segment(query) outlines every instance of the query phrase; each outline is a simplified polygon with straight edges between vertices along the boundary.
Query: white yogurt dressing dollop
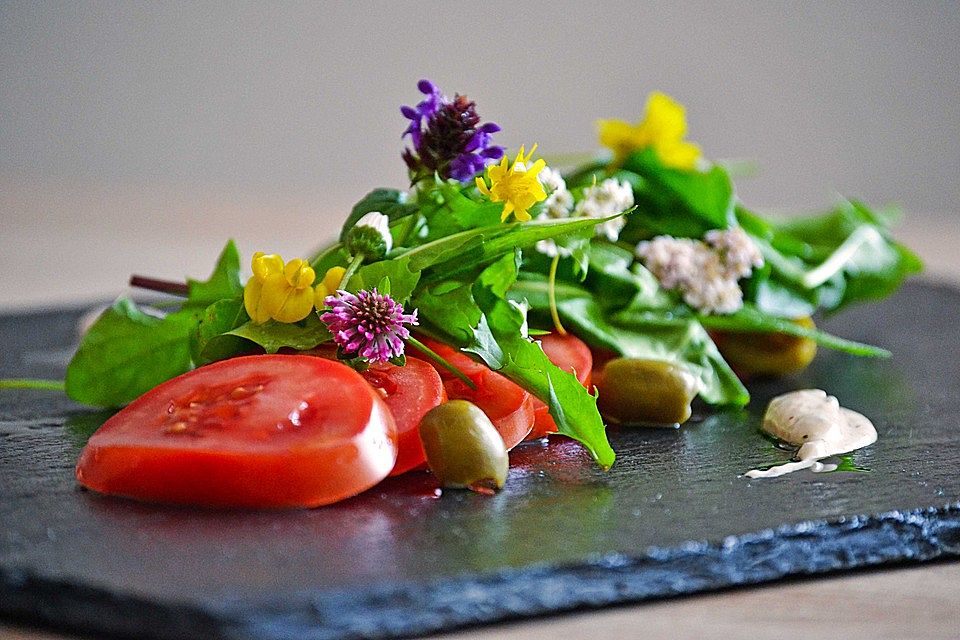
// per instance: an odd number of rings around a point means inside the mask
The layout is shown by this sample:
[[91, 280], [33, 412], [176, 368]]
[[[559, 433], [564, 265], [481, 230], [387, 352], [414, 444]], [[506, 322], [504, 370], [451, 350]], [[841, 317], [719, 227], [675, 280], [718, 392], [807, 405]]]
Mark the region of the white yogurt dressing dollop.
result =
[[744, 474], [750, 478], [777, 477], [800, 469], [811, 468], [816, 471], [830, 469], [818, 461], [824, 458], [852, 451], [869, 445], [877, 441], [877, 432], [872, 422], [860, 413], [841, 407], [836, 398], [819, 389], [807, 389], [792, 392], [776, 397], [771, 401], [763, 418], [762, 429], [779, 440], [799, 446], [795, 461], [762, 470], [754, 469]]

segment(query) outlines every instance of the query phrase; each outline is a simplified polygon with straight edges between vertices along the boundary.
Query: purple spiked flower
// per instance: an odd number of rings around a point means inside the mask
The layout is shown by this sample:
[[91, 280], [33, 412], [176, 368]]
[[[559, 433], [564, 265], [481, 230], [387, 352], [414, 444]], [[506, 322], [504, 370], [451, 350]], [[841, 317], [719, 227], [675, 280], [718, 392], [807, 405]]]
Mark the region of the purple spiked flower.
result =
[[333, 335], [333, 340], [348, 357], [359, 357], [371, 363], [384, 363], [393, 358], [402, 356], [404, 352], [404, 340], [410, 337], [410, 331], [402, 325], [418, 325], [417, 310], [410, 314], [404, 314], [403, 306], [385, 294], [380, 294], [376, 288], [370, 290], [361, 290], [354, 294], [341, 290], [335, 295], [327, 296], [324, 301], [329, 310], [322, 314], [321, 318]]
[[427, 97], [414, 107], [402, 106], [401, 113], [411, 121], [402, 136], [409, 135], [414, 147], [405, 149], [403, 157], [410, 171], [412, 183], [432, 176], [436, 172], [443, 178], [451, 178], [463, 182], [469, 181], [491, 161], [499, 160], [504, 152], [503, 147], [492, 144], [492, 135], [501, 129], [496, 123], [481, 124], [473, 101], [458, 93], [452, 101], [442, 94], [437, 86], [428, 80], [420, 80], [417, 88]]

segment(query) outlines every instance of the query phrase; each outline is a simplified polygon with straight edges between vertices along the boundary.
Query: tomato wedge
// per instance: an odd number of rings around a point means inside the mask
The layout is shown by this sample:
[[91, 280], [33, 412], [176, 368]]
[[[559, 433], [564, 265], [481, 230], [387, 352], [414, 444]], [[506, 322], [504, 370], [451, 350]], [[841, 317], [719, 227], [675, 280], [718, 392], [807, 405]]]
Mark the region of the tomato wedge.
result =
[[76, 476], [81, 485], [99, 492], [150, 501], [222, 507], [278, 508], [319, 506], [350, 497], [372, 487], [391, 472], [397, 456], [396, 427], [383, 399], [358, 373], [338, 362], [315, 357], [283, 355], [254, 355], [217, 362], [179, 376], [154, 388], [114, 415], [90, 438], [77, 463]]
[[434, 365], [443, 381], [449, 399], [462, 399], [471, 401], [483, 410], [500, 434], [507, 449], [511, 449], [525, 438], [534, 425], [534, 397], [519, 386], [502, 375], [475, 361], [465, 354], [449, 346], [430, 339], [422, 339], [425, 345], [463, 372], [477, 386], [476, 390], [472, 389], [448, 370], [438, 365]]
[[[539, 337], [543, 351], [551, 361], [561, 369], [573, 373], [584, 387], [590, 389], [593, 364], [593, 356], [588, 346], [581, 340], [572, 334], [562, 335], [555, 333], [551, 333]], [[548, 409], [547, 405], [538, 399], [534, 397], [535, 417], [535, 423], [527, 439], [536, 439], [557, 431], [556, 424]]]
[[419, 435], [418, 427], [421, 419], [430, 409], [446, 401], [447, 397], [441, 378], [430, 364], [417, 358], [407, 357], [405, 366], [397, 366], [390, 364], [376, 364], [360, 374], [367, 382], [381, 393], [396, 423], [398, 436], [398, 454], [396, 464], [390, 475], [397, 475], [418, 467], [426, 463], [426, 456]]

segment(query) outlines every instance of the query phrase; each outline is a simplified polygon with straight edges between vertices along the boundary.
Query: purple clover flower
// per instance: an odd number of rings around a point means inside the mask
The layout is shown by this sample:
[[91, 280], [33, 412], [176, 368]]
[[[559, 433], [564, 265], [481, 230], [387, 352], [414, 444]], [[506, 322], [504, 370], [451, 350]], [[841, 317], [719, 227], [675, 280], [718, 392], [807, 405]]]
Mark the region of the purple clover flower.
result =
[[402, 106], [401, 113], [411, 122], [401, 137], [409, 135], [414, 147], [404, 150], [403, 157], [410, 171], [412, 181], [416, 182], [437, 173], [443, 178], [452, 178], [461, 182], [469, 181], [491, 161], [499, 160], [504, 154], [503, 147], [492, 144], [492, 135], [501, 129], [495, 122], [481, 124], [474, 102], [458, 94], [452, 101], [443, 95], [437, 86], [429, 80], [421, 80], [417, 87], [427, 97], [414, 107]]
[[403, 306], [385, 294], [380, 294], [376, 288], [370, 290], [360, 290], [356, 295], [342, 290], [335, 295], [327, 296], [323, 302], [330, 309], [321, 315], [321, 320], [326, 324], [333, 335], [333, 340], [348, 357], [360, 357], [371, 363], [386, 363], [392, 358], [403, 356], [404, 350], [404, 340], [410, 337], [410, 332], [403, 324], [418, 325], [417, 310], [410, 314], [404, 314]]

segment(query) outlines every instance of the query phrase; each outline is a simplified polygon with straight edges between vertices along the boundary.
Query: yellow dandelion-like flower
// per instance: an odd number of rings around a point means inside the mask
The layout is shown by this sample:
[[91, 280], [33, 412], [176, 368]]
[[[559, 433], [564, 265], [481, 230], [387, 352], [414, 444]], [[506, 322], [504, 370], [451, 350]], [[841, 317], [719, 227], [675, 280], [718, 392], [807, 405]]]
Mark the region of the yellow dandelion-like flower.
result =
[[505, 155], [499, 164], [489, 166], [486, 171], [490, 185], [481, 177], [476, 178], [477, 189], [493, 202], [503, 202], [504, 206], [501, 215], [501, 221], [505, 221], [512, 213], [517, 221], [525, 222], [531, 219], [530, 208], [535, 204], [546, 199], [547, 195], [538, 177], [541, 170], [547, 165], [543, 159], [539, 159], [531, 166], [527, 166], [536, 149], [535, 144], [528, 155], [522, 147], [511, 164]]
[[256, 252], [252, 259], [253, 276], [249, 279], [244, 288], [244, 305], [248, 314], [255, 323], [262, 324], [272, 319], [282, 323], [291, 323], [304, 319], [314, 308], [314, 293], [312, 287], [316, 274], [307, 261], [295, 259], [285, 263], [279, 255]]
[[697, 145], [683, 140], [687, 130], [685, 108], [666, 94], [654, 92], [647, 99], [644, 119], [635, 125], [621, 120], [611, 119], [598, 121], [600, 143], [613, 151], [615, 164], [621, 164], [631, 152], [652, 147], [663, 164], [670, 167], [687, 170], [693, 169], [701, 156], [701, 150]]

